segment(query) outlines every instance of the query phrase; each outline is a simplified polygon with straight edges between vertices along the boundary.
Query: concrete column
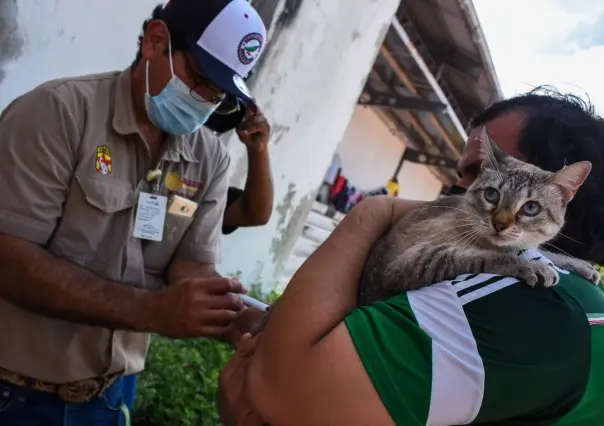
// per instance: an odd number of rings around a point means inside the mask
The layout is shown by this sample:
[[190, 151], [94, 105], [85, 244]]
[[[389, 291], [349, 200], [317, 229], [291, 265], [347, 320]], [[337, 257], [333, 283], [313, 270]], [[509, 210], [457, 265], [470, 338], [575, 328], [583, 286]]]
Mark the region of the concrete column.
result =
[[[276, 283], [276, 278], [283, 269], [300, 233], [326, 169], [338, 144], [343, 136], [369, 72], [400, 0], [331, 0], [327, 1], [297, 0], [281, 0], [278, 6], [283, 11], [271, 27], [281, 32], [272, 35], [268, 50], [252, 88], [253, 92], [273, 126], [270, 148], [275, 189], [275, 209], [270, 222], [262, 228], [242, 229], [224, 239], [224, 260], [219, 270], [224, 273], [240, 272], [245, 283], [260, 282], [267, 288]], [[245, 180], [247, 164], [244, 147], [232, 135], [227, 142], [232, 156], [232, 184], [242, 186]]]

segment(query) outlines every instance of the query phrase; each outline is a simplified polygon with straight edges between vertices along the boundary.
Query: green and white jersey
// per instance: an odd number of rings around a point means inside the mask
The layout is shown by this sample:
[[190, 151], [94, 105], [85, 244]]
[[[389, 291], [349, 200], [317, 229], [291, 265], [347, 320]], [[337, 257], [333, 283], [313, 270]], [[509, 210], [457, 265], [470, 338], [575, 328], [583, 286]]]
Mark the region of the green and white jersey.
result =
[[[354, 310], [345, 321], [360, 357], [377, 391], [396, 424], [403, 426], [428, 425], [432, 426], [474, 424], [488, 425], [593, 426], [604, 425], [604, 292], [602, 288], [558, 268], [561, 283], [552, 289], [532, 288], [513, 278], [488, 274], [466, 275]], [[540, 262], [552, 263], [536, 251], [527, 251], [519, 255]]]

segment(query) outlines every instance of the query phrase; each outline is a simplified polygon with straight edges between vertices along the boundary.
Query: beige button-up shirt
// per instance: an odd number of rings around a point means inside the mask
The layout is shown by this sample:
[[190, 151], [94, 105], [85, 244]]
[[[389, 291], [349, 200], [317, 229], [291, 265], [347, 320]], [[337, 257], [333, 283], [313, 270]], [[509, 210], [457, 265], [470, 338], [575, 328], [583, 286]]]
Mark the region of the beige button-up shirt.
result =
[[[227, 192], [229, 159], [226, 149], [210, 131], [203, 129], [192, 135], [170, 138], [159, 165], [153, 164], [147, 147], [138, 132], [131, 96], [130, 68], [124, 71], [51, 81], [38, 87], [13, 101], [0, 115], [0, 232], [21, 238], [43, 246], [54, 255], [85, 268], [103, 278], [127, 285], [155, 289], [164, 285], [163, 274], [173, 258], [210, 263], [218, 263], [222, 221]], [[108, 374], [125, 369], [127, 374], [143, 370], [149, 339], [148, 334], [101, 328], [52, 319], [33, 313], [0, 299], [0, 367], [40, 380], [62, 383]], [[132, 236], [139, 192], [148, 190], [146, 174], [157, 167], [163, 171], [159, 191], [164, 195], [178, 194], [200, 205], [192, 218], [166, 214], [162, 242], [143, 241]]]

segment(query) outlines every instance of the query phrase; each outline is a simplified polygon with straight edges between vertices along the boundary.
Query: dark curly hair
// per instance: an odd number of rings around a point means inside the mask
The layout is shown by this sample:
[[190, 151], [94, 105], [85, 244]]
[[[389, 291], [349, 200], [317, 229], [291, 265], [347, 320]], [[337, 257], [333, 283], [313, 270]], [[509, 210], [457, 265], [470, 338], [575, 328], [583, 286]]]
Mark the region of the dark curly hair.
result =
[[[149, 23], [154, 20], [160, 20], [165, 22], [170, 33], [172, 49], [172, 51], [186, 51], [186, 43], [184, 37], [180, 36], [177, 30], [164, 16], [164, 4], [159, 4], [154, 9], [150, 18], [149, 18], [143, 22], [142, 29], [137, 41], [138, 48], [137, 53], [132, 65], [138, 64], [142, 57], [142, 42]], [[165, 53], [167, 54], [167, 49]]]
[[498, 117], [514, 110], [522, 110], [526, 115], [524, 126], [520, 133], [519, 150], [528, 162], [548, 171], [556, 171], [569, 164], [579, 161], [586, 160], [592, 163], [592, 171], [567, 209], [566, 223], [561, 233], [552, 243], [558, 250], [579, 258], [604, 265], [604, 119], [596, 114], [593, 105], [571, 94], [562, 94], [555, 90], [547, 87], [539, 87], [528, 93], [495, 103], [473, 118], [470, 123], [471, 127], [478, 127]]

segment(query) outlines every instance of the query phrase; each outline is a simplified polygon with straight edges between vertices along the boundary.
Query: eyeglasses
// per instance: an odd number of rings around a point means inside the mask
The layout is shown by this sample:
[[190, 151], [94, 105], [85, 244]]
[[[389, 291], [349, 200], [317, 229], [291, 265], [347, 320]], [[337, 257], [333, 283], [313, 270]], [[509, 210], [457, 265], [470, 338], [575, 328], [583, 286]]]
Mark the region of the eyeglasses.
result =
[[241, 110], [241, 102], [238, 98], [229, 96], [224, 98], [219, 104], [215, 112], [216, 114], [226, 116], [237, 112]]
[[[211, 82], [200, 72], [195, 68], [187, 56], [186, 61], [195, 82], [194, 87], [190, 89], [190, 94], [197, 102], [209, 103], [217, 106], [215, 113], [219, 115], [228, 115], [241, 110], [241, 102], [237, 97], [228, 96], [223, 92], [219, 92]], [[209, 99], [199, 93], [202, 90], [206, 92], [213, 92], [217, 94]]]

